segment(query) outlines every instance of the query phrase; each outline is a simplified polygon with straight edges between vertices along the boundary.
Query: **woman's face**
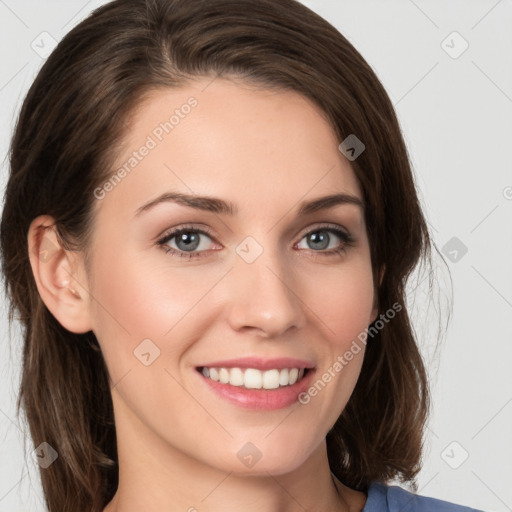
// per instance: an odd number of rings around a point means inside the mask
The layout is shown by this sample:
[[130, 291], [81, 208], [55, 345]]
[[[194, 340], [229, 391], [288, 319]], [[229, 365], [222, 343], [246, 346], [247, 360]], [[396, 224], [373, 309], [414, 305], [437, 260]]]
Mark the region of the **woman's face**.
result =
[[[262, 91], [226, 79], [202, 80], [181, 89], [154, 91], [133, 116], [110, 183], [97, 188], [96, 217], [88, 288], [91, 325], [101, 346], [111, 378], [118, 441], [143, 457], [157, 456], [162, 465], [166, 455], [239, 473], [280, 474], [296, 468], [315, 453], [346, 404], [356, 384], [364, 354], [364, 346], [338, 371], [332, 370], [376, 315], [372, 270], [360, 188], [348, 161], [338, 149], [339, 142], [318, 108], [295, 92]], [[353, 200], [324, 203], [324, 207], [301, 209], [310, 202], [336, 194], [351, 196]], [[194, 197], [194, 207], [175, 200], [154, 201], [168, 193]], [[174, 230], [185, 230], [180, 235], [169, 235]], [[320, 380], [315, 393], [307, 392]], [[290, 386], [299, 373], [302, 379]], [[116, 172], [126, 163], [125, 172]]]

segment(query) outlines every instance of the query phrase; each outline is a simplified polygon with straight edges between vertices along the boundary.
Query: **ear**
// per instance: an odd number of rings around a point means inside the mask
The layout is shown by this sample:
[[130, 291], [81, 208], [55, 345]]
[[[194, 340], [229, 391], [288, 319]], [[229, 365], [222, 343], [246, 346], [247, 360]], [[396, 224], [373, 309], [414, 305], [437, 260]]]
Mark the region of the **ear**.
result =
[[385, 265], [383, 264], [379, 271], [379, 275], [378, 279], [379, 283], [378, 286], [375, 286], [374, 291], [374, 302], [373, 309], [371, 315], [371, 319], [370, 323], [373, 323], [377, 318], [379, 309], [378, 298], [378, 290], [382, 283], [383, 278], [385, 273]]
[[85, 287], [87, 283], [85, 270], [80, 252], [64, 250], [61, 244], [55, 228], [55, 220], [46, 214], [33, 219], [28, 232], [28, 246], [30, 263], [38, 291], [44, 303], [61, 325], [68, 330], [75, 333], [85, 333], [92, 330], [92, 325], [89, 306], [90, 302], [89, 293]]

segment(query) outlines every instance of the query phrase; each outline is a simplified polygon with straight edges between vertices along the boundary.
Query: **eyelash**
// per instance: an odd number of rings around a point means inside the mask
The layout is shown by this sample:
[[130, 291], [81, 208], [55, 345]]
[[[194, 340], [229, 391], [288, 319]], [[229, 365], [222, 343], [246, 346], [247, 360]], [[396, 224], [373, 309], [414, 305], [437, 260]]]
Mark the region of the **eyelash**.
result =
[[[162, 238], [158, 240], [157, 244], [162, 247], [165, 253], [169, 253], [189, 260], [202, 257], [202, 254], [208, 251], [188, 252], [177, 250], [164, 245], [175, 237], [184, 233], [198, 233], [203, 234], [213, 239], [213, 235], [211, 234], [211, 230], [207, 228], [203, 229], [198, 228], [192, 226], [183, 226], [168, 233]], [[347, 248], [353, 245], [355, 240], [350, 234], [336, 227], [329, 225], [321, 225], [312, 230], [305, 233], [300, 240], [313, 233], [324, 231], [333, 233], [340, 238], [342, 242], [338, 248], [325, 251], [312, 251], [326, 257], [338, 255], [346, 252]]]

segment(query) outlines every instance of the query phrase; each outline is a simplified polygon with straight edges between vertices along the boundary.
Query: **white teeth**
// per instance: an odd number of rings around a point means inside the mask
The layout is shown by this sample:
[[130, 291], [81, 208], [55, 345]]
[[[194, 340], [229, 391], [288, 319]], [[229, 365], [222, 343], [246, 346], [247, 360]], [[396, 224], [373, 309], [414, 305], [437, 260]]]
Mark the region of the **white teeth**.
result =
[[232, 368], [229, 373], [230, 373], [229, 383], [232, 385], [237, 386], [243, 386], [244, 384], [244, 374], [240, 368]]
[[219, 373], [219, 381], [222, 383], [228, 383], [230, 379], [230, 375], [228, 370], [225, 368], [220, 368]]
[[244, 376], [244, 387], [252, 389], [261, 389], [263, 384], [262, 373], [260, 370], [254, 369], [246, 369]]
[[297, 368], [273, 369], [262, 371], [252, 368], [248, 368], [244, 370], [240, 368], [214, 368], [202, 367], [202, 374], [206, 377], [219, 382], [236, 386], [241, 386], [250, 389], [275, 389], [285, 386], [293, 385], [303, 377], [305, 371], [304, 368]]
[[275, 389], [279, 387], [279, 380], [280, 374], [279, 370], [275, 369], [263, 372], [263, 387], [266, 389]]

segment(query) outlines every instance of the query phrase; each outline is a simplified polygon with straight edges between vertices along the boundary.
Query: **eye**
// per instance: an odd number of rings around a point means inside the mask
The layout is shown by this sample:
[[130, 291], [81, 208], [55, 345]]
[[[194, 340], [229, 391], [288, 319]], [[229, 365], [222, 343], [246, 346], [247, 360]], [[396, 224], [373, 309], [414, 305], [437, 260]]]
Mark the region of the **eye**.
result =
[[[208, 229], [199, 229], [192, 226], [190, 227], [184, 226], [170, 232], [157, 242], [162, 247], [165, 252], [189, 259], [196, 257], [200, 257], [202, 252], [207, 250], [208, 243], [203, 243], [203, 239], [208, 237], [211, 241], [210, 232]], [[175, 239], [176, 239], [174, 243], [176, 248], [171, 247], [167, 244]]]
[[[320, 252], [321, 255], [326, 255], [326, 256], [338, 254], [345, 252], [349, 246], [353, 245], [354, 241], [353, 237], [348, 233], [337, 227], [334, 227], [330, 225], [323, 225], [325, 226], [320, 226], [304, 235], [302, 239], [303, 241], [305, 239], [310, 248], [315, 252]], [[336, 238], [342, 242], [335, 245], [333, 249], [331, 245], [330, 250], [326, 250]], [[296, 245], [299, 248], [300, 243]]]
[[[208, 247], [209, 243], [203, 240], [208, 238], [212, 242], [212, 237], [208, 228], [202, 229], [192, 226], [182, 226], [168, 233], [156, 243], [166, 252], [189, 260], [195, 258], [202, 257], [204, 252], [208, 252]], [[347, 248], [353, 244], [355, 240], [349, 233], [336, 226], [328, 225], [324, 225], [308, 232], [302, 237], [300, 242], [294, 245], [294, 248], [312, 250], [315, 256], [329, 256], [346, 252]], [[309, 247], [300, 247], [302, 240], [305, 240]], [[332, 247], [331, 242], [336, 242], [336, 238], [339, 242]]]

